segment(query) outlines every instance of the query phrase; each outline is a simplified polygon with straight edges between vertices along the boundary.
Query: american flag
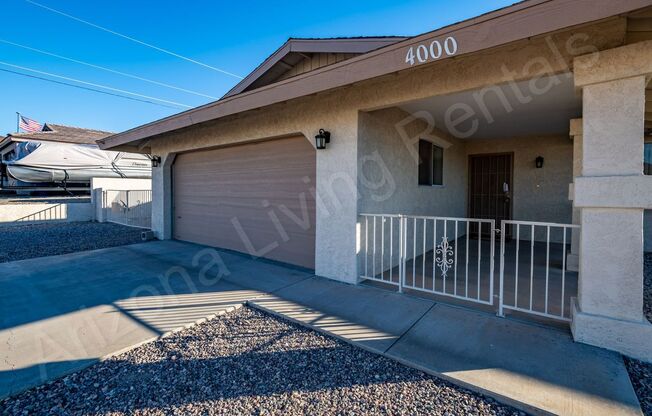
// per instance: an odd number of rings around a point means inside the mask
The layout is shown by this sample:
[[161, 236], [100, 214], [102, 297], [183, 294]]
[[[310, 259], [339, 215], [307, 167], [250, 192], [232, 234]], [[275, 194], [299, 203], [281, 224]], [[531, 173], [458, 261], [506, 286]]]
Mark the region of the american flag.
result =
[[27, 132], [34, 132], [41, 131], [43, 127], [41, 124], [33, 120], [28, 118], [21, 115], [19, 117], [19, 128]]

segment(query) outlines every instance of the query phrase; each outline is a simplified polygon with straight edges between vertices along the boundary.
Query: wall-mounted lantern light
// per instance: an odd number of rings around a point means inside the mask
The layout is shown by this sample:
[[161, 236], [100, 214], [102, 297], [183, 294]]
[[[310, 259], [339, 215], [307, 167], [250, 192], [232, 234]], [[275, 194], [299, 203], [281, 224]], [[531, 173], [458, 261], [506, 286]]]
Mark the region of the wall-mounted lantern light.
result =
[[320, 129], [318, 134], [315, 136], [316, 146], [317, 149], [325, 149], [327, 143], [330, 143], [330, 132], [323, 129]]
[[539, 169], [543, 167], [544, 163], [544, 159], [542, 156], [538, 156], [535, 160], [535, 165], [537, 169]]
[[153, 155], [149, 158], [151, 158], [151, 164], [153, 168], [157, 167], [160, 165], [161, 161], [161, 158], [162, 157]]

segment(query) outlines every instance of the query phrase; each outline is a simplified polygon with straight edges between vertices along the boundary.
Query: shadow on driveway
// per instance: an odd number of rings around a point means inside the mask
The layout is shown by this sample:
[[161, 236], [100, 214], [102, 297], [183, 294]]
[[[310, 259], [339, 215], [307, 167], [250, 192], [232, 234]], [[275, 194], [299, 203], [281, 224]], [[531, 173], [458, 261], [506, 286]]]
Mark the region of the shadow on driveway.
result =
[[4, 345], [0, 359], [0, 398], [78, 369], [99, 358], [152, 339], [165, 333], [238, 306], [247, 300], [262, 295], [260, 290], [271, 291], [312, 276], [310, 271], [284, 267], [269, 261], [255, 260], [248, 256], [175, 241], [159, 241], [0, 264], [0, 345]]

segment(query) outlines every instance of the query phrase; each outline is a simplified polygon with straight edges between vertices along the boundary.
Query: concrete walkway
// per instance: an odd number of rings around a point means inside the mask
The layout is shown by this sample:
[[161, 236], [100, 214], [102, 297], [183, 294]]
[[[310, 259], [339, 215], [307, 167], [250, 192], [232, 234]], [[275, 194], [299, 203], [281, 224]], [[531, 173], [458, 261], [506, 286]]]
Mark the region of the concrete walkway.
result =
[[622, 414], [640, 415], [641, 411], [621, 357], [617, 354], [573, 342], [569, 334], [558, 330], [517, 322], [482, 313], [365, 286], [352, 286], [316, 277], [309, 272], [186, 243], [164, 241], [2, 264], [0, 268], [0, 343], [3, 347], [0, 363], [0, 397], [92, 364], [102, 357], [146, 341], [209, 316], [222, 313], [244, 302], [303, 324], [500, 399], [529, 412], [579, 415]]
[[568, 333], [555, 329], [509, 320], [485, 313], [411, 297], [370, 287], [346, 285], [317, 278], [312, 278], [278, 291], [274, 295], [251, 300], [248, 304], [295, 321], [446, 379], [455, 383], [484, 393], [528, 412], [537, 414], [584, 415], [641, 415], [640, 407], [621, 356], [612, 352], [574, 342]]

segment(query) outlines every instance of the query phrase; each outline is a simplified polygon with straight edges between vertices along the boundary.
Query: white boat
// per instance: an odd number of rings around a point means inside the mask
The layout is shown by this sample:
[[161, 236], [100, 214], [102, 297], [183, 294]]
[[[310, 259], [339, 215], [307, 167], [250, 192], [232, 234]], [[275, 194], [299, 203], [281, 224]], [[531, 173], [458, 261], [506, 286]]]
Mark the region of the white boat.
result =
[[135, 178], [151, 178], [151, 162], [147, 155], [101, 150], [96, 144], [76, 144], [51, 142], [25, 141], [16, 144], [15, 150], [11, 157], [2, 161], [6, 166], [7, 175], [19, 181], [26, 183], [50, 183], [89, 182], [92, 177]]

